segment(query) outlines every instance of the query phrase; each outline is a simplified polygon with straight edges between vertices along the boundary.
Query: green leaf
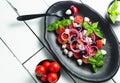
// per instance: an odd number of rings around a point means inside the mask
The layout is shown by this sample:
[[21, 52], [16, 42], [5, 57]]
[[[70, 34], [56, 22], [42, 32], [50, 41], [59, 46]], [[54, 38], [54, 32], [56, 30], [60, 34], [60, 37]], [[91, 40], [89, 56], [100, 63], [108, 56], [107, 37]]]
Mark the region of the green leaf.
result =
[[95, 64], [93, 64], [92, 67], [94, 71], [95, 72], [99, 71], [98, 70]]
[[94, 29], [94, 32], [98, 37], [103, 38], [103, 35], [99, 29]]
[[91, 64], [96, 64], [97, 61], [93, 58], [87, 58], [87, 61]]
[[48, 31], [53, 31], [62, 26], [69, 26], [72, 22], [73, 21], [69, 19], [65, 19], [61, 21], [57, 21], [53, 23], [48, 26]]
[[113, 24], [116, 22], [116, 19], [119, 14], [120, 16], [120, 12], [116, 11], [118, 7], [118, 2], [119, 1], [115, 0], [114, 1], [110, 8], [107, 9], [109, 10], [107, 10], [110, 18]]
[[114, 1], [110, 9], [113, 11], [115, 11], [118, 7], [118, 2], [119, 1], [115, 0]]
[[55, 23], [53, 23], [48, 27], [48, 31], [53, 31], [57, 29], [58, 27], [58, 25], [56, 21]]
[[103, 55], [101, 51], [102, 50], [98, 50], [98, 51], [94, 57], [95, 60], [99, 61], [103, 59]]
[[92, 29], [96, 29], [98, 26], [98, 22], [94, 22], [91, 27]]
[[65, 19], [61, 21], [60, 24], [60, 25], [65, 26], [69, 26], [72, 22], [73, 21], [69, 19]]
[[84, 34], [87, 36], [89, 36], [93, 31], [94, 30], [88, 29], [87, 28], [87, 32]]
[[90, 28], [90, 24], [89, 26], [88, 22], [83, 22], [82, 25], [86, 30]]
[[109, 15], [110, 18], [113, 24], [114, 23], [116, 22], [117, 15], [115, 14], [111, 15]]
[[95, 64], [97, 65], [95, 66], [100, 67], [104, 65], [104, 62], [101, 60]]

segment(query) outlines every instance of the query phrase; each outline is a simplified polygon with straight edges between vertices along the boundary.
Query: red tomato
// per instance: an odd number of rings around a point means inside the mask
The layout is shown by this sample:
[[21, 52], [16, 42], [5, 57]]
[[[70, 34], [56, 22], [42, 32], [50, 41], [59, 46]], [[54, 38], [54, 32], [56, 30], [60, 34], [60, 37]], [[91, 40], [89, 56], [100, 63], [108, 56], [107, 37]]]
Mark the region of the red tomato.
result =
[[79, 54], [80, 53], [75, 53], [75, 51], [73, 55], [75, 59], [77, 59], [81, 58]]
[[48, 79], [46, 73], [44, 76], [43, 74], [40, 78], [40, 79], [43, 83], [48, 82]]
[[74, 21], [76, 23], [81, 24], [79, 23], [83, 22], [83, 17], [81, 16], [75, 16]]
[[47, 77], [48, 78], [48, 82], [53, 83], [57, 82], [58, 78], [58, 77], [57, 73], [49, 73]]
[[83, 63], [88, 64], [87, 60], [84, 58], [82, 58]]
[[60, 69], [60, 65], [56, 62], [51, 62], [51, 63], [48, 69], [49, 69], [50, 72], [54, 72], [55, 73], [59, 71]]
[[[71, 48], [69, 44], [67, 44], [66, 48], [69, 50], [71, 50]], [[77, 46], [73, 44], [72, 47], [73, 48], [75, 48]]]
[[65, 27], [59, 27], [56, 31], [57, 34], [60, 34], [64, 32], [65, 31]]
[[50, 64], [50, 62], [48, 61], [44, 61], [42, 64], [47, 70]]
[[68, 42], [68, 39], [66, 38], [67, 36], [66, 35], [62, 35], [64, 39], [64, 41], [61, 37], [61, 34], [60, 34], [57, 39], [57, 40], [60, 44], [64, 44]]
[[41, 76], [45, 74], [46, 72], [46, 70], [44, 66], [40, 65], [38, 66], [37, 66], [35, 70], [35, 74], [38, 76]]
[[103, 41], [101, 40], [96, 40], [96, 44], [99, 49], [101, 49], [103, 46]]
[[74, 16], [78, 14], [78, 8], [73, 5], [72, 4], [71, 9], [72, 11]]

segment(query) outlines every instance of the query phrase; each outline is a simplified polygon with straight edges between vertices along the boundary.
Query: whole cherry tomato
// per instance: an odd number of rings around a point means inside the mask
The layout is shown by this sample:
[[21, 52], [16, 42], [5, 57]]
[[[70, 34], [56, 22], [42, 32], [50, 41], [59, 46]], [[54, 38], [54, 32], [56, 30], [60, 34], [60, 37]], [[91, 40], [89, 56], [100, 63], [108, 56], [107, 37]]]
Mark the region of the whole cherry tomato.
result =
[[78, 8], [73, 5], [72, 4], [71, 9], [72, 11], [74, 16], [78, 14]]
[[58, 77], [57, 73], [49, 73], [47, 77], [48, 78], [48, 82], [53, 83], [57, 82], [58, 78]]
[[56, 62], [51, 62], [50, 66], [49, 67], [49, 71], [51, 72], [55, 72], [55, 73], [59, 71], [60, 69], [60, 65]]
[[40, 77], [40, 80], [44, 83], [48, 82], [47, 74], [43, 75]]
[[38, 65], [35, 70], [36, 77], [37, 76], [41, 76], [45, 74], [46, 72], [46, 70], [44, 66], [40, 65]]
[[42, 64], [47, 70], [50, 64], [50, 62], [48, 61], [44, 61]]

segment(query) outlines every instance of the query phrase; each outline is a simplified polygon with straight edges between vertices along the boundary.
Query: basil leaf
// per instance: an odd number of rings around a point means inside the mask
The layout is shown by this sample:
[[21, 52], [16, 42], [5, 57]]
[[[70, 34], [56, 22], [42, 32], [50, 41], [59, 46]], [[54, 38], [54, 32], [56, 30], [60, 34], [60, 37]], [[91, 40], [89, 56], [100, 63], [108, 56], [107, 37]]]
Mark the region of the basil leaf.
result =
[[87, 29], [87, 33], [86, 31], [85, 35], [88, 36], [93, 32], [91, 29]]
[[114, 1], [112, 5], [111, 10], [114, 11], [117, 9], [118, 5], [118, 2], [119, 1], [115, 0]]
[[96, 64], [97, 61], [93, 58], [87, 58], [87, 61], [91, 64]]
[[93, 64], [92, 67], [94, 71], [95, 72], [99, 71], [98, 70], [95, 64]]
[[61, 21], [60, 24], [60, 25], [65, 26], [69, 26], [72, 22], [73, 21], [69, 19], [65, 19]]
[[94, 57], [95, 60], [99, 61], [103, 59], [103, 55], [101, 51], [102, 50], [98, 50], [98, 51]]
[[101, 60], [95, 64], [97, 65], [95, 66], [100, 67], [104, 65], [104, 62]]
[[96, 29], [98, 26], [98, 22], [94, 22], [91, 27], [92, 29]]
[[103, 35], [99, 29], [94, 29], [94, 32], [98, 37], [103, 38]]
[[83, 22], [82, 25], [85, 29], [89, 29], [90, 27], [91, 26], [87, 23], [89, 22]]
[[48, 27], [48, 31], [53, 31], [57, 29], [58, 27], [58, 23], [56, 22], [54, 23], [53, 23]]
[[114, 23], [116, 22], [116, 18], [117, 18], [116, 14], [112, 14], [114, 15], [109, 15], [110, 18], [113, 24]]
[[62, 26], [69, 26], [72, 22], [73, 21], [69, 19], [65, 19], [61, 21], [57, 21], [53, 23], [48, 26], [48, 31], [53, 31]]

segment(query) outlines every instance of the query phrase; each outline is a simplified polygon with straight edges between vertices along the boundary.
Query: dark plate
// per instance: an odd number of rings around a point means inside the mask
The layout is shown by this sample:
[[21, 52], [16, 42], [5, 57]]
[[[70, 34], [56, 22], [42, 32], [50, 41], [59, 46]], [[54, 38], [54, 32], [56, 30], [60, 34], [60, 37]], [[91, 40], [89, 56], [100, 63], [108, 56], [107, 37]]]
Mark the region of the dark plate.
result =
[[105, 19], [101, 16], [94, 10], [88, 6], [84, 4], [79, 3], [72, 1], [63, 1], [53, 4], [47, 11], [47, 13], [51, 13], [64, 14], [66, 9], [67, 9], [72, 5], [74, 4], [79, 10], [79, 15], [81, 15], [85, 17], [89, 17], [92, 21], [93, 22], [99, 21], [99, 27], [102, 32], [107, 40], [106, 44], [104, 48], [106, 51], [107, 49], [107, 55], [104, 56], [104, 60], [105, 64], [103, 67], [101, 67], [97, 73], [93, 73], [91, 68], [89, 67], [91, 66], [78, 66], [76, 65], [76, 61], [72, 60], [64, 55], [63, 54], [60, 46], [56, 43], [56, 39], [57, 37], [54, 32], [49, 32], [47, 31], [48, 25], [57, 20], [59, 20], [58, 18], [54, 17], [45, 17], [45, 38], [50, 48], [54, 54], [54, 55], [69, 72], [75, 76], [83, 80], [93, 82], [101, 82], [106, 81], [112, 78], [116, 73], [119, 67], [119, 62], [120, 58], [119, 53], [119, 46], [118, 41], [115, 34], [114, 33], [111, 27]]

